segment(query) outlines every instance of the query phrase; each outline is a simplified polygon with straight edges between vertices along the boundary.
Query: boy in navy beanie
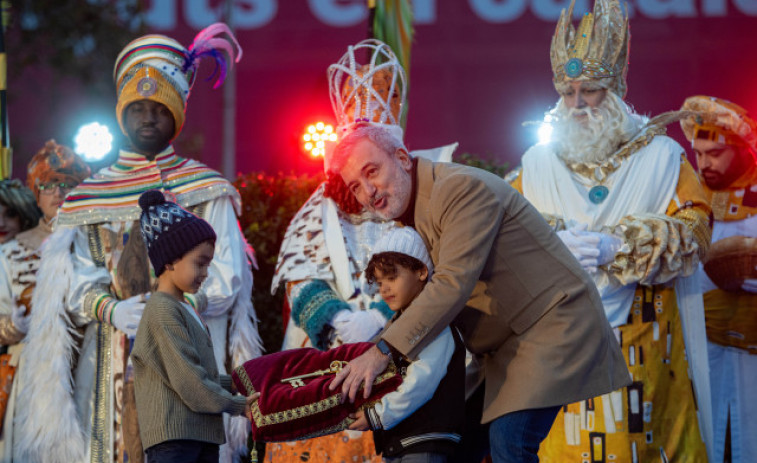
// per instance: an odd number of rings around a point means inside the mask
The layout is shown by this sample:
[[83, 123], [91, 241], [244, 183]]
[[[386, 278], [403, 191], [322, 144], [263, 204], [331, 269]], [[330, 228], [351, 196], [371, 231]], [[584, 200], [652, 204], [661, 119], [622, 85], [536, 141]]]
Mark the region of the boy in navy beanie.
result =
[[[141, 210], [141, 230], [158, 282], [157, 291], [153, 292], [145, 307], [132, 353], [135, 375], [136, 404], [141, 439], [150, 463], [179, 462], [218, 462], [220, 445], [225, 442], [222, 412], [234, 415], [249, 414], [249, 406], [260, 394], [255, 394], [247, 398], [232, 395], [231, 376], [218, 374], [210, 335], [197, 310], [184, 299], [184, 293], [196, 293], [207, 276], [208, 268], [213, 258], [216, 234], [207, 222], [164, 198], [160, 191], [150, 189], [139, 198]], [[197, 301], [201, 311], [208, 302], [202, 298]]]

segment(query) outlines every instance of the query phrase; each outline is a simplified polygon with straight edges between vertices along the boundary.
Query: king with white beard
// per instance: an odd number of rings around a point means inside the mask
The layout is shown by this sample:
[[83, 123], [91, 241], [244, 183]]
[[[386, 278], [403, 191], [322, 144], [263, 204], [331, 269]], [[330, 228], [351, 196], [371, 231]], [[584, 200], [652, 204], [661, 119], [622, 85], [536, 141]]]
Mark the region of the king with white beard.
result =
[[539, 209], [597, 285], [608, 320], [615, 331], [634, 381], [630, 387], [564, 407], [540, 450], [541, 462], [590, 461], [595, 462], [706, 461], [705, 443], [711, 438], [709, 384], [702, 298], [695, 274], [699, 261], [710, 246], [711, 211], [696, 174], [679, 144], [665, 135], [665, 126], [682, 115], [670, 112], [651, 119], [638, 115], [625, 101], [629, 37], [628, 22], [617, 0], [596, 0], [593, 13], [584, 15], [577, 31], [571, 23], [573, 5], [561, 15], [552, 42], [551, 57], [555, 86], [561, 98], [548, 116], [553, 126], [552, 141], [532, 146], [523, 157], [521, 168], [510, 175], [511, 184]]

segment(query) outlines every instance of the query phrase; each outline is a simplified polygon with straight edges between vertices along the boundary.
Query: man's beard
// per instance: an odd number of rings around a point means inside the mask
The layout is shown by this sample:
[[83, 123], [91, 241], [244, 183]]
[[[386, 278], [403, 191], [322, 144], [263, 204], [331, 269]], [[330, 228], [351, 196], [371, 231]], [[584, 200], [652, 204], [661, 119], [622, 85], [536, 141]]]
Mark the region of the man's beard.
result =
[[[600, 163], [606, 160], [624, 143], [631, 139], [647, 121], [645, 117], [638, 115], [618, 97], [609, 91], [603, 101], [595, 108], [567, 108], [561, 99], [551, 114], [556, 119], [553, 123], [553, 133], [552, 138], [560, 157], [564, 160], [570, 162], [593, 163]], [[580, 119], [575, 116], [586, 115]]]
[[[409, 201], [412, 194], [412, 181], [410, 175], [405, 172], [400, 175], [396, 176], [393, 184], [393, 188], [391, 192], [387, 192], [377, 193], [369, 202], [367, 208], [375, 214], [385, 220], [394, 220], [402, 216], [405, 211], [406, 205]], [[381, 211], [376, 210], [374, 204], [382, 198], [386, 198], [388, 202], [386, 207]]]

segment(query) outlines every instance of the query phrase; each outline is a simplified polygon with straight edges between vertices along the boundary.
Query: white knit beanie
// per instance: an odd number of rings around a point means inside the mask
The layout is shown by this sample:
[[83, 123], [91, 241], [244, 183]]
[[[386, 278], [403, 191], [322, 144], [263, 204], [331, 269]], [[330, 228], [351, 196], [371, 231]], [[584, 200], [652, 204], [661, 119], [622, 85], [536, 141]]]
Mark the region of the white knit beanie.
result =
[[424, 263], [427, 268], [430, 278], [434, 271], [434, 267], [429, 254], [423, 241], [419, 234], [412, 227], [399, 227], [391, 230], [383, 236], [376, 244], [372, 255], [374, 255], [385, 252], [395, 252], [404, 254], [415, 258]]

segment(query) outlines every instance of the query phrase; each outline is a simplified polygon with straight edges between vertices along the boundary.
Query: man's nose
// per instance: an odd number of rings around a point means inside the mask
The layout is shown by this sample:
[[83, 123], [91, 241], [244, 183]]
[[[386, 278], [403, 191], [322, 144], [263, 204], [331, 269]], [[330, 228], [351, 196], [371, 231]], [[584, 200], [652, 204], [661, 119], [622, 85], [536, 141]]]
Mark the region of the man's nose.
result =
[[576, 106], [574, 107], [581, 109], [587, 106], [587, 104], [583, 97], [579, 94], [581, 93], [577, 93], [575, 99], [576, 97]]
[[157, 120], [157, 111], [155, 110], [147, 110], [149, 111], [145, 111], [145, 116], [143, 120], [144, 123], [155, 123]]
[[373, 183], [368, 181], [365, 181], [363, 186], [364, 190], [368, 196], [372, 198], [375, 194], [377, 190]]

